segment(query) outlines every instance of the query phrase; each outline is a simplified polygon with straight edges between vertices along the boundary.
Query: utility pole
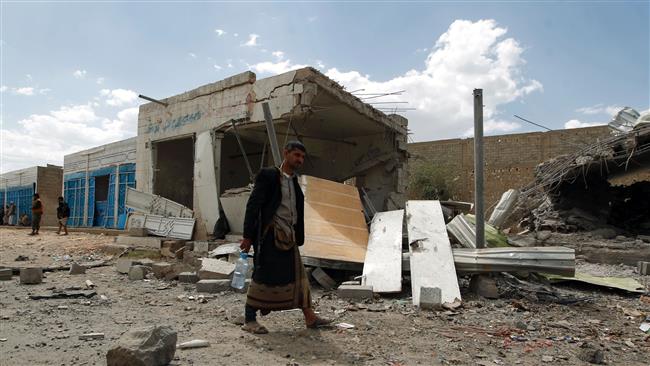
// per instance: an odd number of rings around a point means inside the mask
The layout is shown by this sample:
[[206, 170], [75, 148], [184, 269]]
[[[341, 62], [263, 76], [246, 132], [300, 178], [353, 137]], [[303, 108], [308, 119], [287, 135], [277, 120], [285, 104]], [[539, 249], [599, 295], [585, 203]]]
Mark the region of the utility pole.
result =
[[484, 206], [484, 168], [483, 141], [483, 89], [474, 89], [473, 93], [474, 99], [474, 152], [475, 198], [476, 236], [476, 248], [485, 248], [485, 241]]

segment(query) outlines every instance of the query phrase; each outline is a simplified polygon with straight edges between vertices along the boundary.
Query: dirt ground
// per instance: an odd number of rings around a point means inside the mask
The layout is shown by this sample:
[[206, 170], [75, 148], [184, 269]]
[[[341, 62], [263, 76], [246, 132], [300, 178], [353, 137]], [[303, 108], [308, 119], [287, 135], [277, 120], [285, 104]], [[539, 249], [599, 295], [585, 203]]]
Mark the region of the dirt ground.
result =
[[[48, 272], [41, 285], [19, 285], [17, 276], [0, 283], [0, 360], [2, 365], [101, 365], [106, 363], [106, 353], [123, 333], [134, 327], [155, 324], [172, 326], [178, 333], [179, 342], [197, 339], [209, 340], [210, 348], [177, 350], [174, 365], [394, 365], [586, 365], [577, 357], [589, 346], [603, 351], [607, 365], [647, 365], [650, 358], [650, 338], [639, 330], [639, 325], [650, 312], [650, 302], [638, 295], [629, 295], [591, 287], [554, 286], [563, 293], [590, 299], [567, 305], [540, 302], [512, 296], [495, 300], [481, 299], [467, 292], [467, 279], [461, 279], [463, 307], [455, 311], [419, 311], [412, 307], [408, 293], [376, 299], [372, 302], [357, 304], [339, 299], [335, 294], [313, 286], [313, 298], [320, 315], [355, 325], [353, 329], [306, 330], [300, 312], [293, 311], [273, 313], [259, 320], [271, 330], [268, 335], [253, 335], [243, 332], [238, 324], [240, 320], [246, 295], [232, 292], [200, 296], [191, 285], [156, 280], [130, 281], [111, 266], [88, 269], [85, 275], [69, 275], [67, 271]], [[111, 257], [97, 250], [100, 245], [112, 242], [113, 238], [95, 234], [71, 233], [67, 238], [45, 230], [37, 237], [29, 237], [24, 230], [1, 228], [0, 233], [0, 266], [16, 267], [34, 264], [47, 266], [78, 261], [82, 263]], [[85, 287], [85, 280], [94, 282], [98, 295], [88, 299], [31, 300], [28, 295], [48, 292], [52, 288]], [[638, 276], [631, 267], [578, 263], [579, 267], [591, 273], [624, 274], [635, 278], [648, 287], [648, 276]], [[105, 333], [104, 340], [80, 341], [79, 335], [91, 332]], [[29, 261], [14, 261], [18, 255], [29, 256]]]

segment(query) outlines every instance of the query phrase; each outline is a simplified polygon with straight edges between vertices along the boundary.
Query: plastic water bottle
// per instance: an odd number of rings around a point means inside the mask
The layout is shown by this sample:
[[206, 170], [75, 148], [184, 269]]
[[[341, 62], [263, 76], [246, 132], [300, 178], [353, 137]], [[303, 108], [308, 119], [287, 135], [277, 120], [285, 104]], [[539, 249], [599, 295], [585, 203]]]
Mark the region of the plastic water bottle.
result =
[[248, 254], [244, 252], [240, 252], [240, 257], [237, 261], [232, 280], [231, 287], [236, 289], [241, 290], [245, 287], [245, 282], [249, 267]]

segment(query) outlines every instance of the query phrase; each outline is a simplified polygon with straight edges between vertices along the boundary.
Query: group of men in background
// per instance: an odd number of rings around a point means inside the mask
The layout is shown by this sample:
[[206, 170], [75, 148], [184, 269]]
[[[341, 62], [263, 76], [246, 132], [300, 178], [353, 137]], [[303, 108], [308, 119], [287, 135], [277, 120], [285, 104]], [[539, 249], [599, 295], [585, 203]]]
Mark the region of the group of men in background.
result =
[[[17, 208], [13, 201], [5, 207], [2, 217], [2, 225], [8, 225], [12, 226], [16, 225], [27, 226], [31, 224], [32, 230], [29, 235], [38, 235], [39, 233], [42, 216], [44, 212], [44, 206], [37, 192], [33, 196], [31, 210], [32, 215], [31, 220], [28, 215], [24, 213], [20, 216], [19, 222], [16, 222], [16, 218]], [[63, 197], [59, 197], [58, 200], [57, 215], [58, 227], [57, 234], [61, 234], [62, 230], [64, 235], [68, 235], [67, 222], [70, 215], [70, 209]]]

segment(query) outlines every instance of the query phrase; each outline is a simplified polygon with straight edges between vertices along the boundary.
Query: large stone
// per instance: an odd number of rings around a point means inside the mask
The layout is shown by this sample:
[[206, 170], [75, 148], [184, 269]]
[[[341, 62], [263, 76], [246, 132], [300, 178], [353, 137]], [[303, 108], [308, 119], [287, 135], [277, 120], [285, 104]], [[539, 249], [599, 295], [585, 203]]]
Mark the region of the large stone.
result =
[[604, 352], [600, 349], [593, 345], [589, 343], [583, 343], [583, 344], [578, 351], [577, 356], [580, 360], [593, 364], [605, 364]]
[[644, 261], [639, 261], [638, 264], [638, 271], [640, 275], [650, 275], [650, 262]]
[[159, 279], [165, 278], [166, 275], [172, 271], [173, 271], [173, 265], [169, 263], [163, 262], [159, 262], [157, 263], [153, 263], [151, 266], [152, 271], [155, 277]]
[[150, 271], [150, 267], [142, 265], [133, 265], [129, 270], [128, 276], [131, 281], [143, 280], [146, 276], [149, 271]]
[[42, 283], [43, 273], [42, 268], [38, 267], [31, 267], [27, 268], [20, 268], [20, 284], [38, 284]]
[[218, 259], [202, 258], [201, 261], [201, 266], [198, 272], [198, 276], [200, 280], [207, 279], [229, 279], [233, 272], [235, 268], [235, 264], [224, 261]]
[[5, 281], [10, 280], [12, 279], [13, 271], [11, 268], [1, 268], [0, 271], [0, 281]]
[[485, 298], [491, 299], [495, 299], [499, 298], [498, 290], [496, 286], [496, 282], [493, 278], [488, 275], [483, 275], [481, 274], [472, 276], [469, 287], [470, 291], [479, 295]]
[[86, 270], [86, 267], [78, 264], [79, 263], [73, 262], [72, 262], [70, 266], [69, 273], [71, 275], [85, 274]]
[[199, 279], [196, 273], [197, 272], [183, 272], [178, 274], [178, 281], [182, 283], [195, 283], [199, 281]]
[[342, 285], [338, 287], [337, 292], [338, 297], [345, 299], [359, 301], [369, 299], [373, 299], [373, 286], [351, 285]]
[[126, 365], [135, 366], [160, 366], [167, 365], [173, 360], [176, 348], [177, 334], [170, 326], [150, 326], [149, 327], [130, 330], [121, 336], [114, 347], [109, 350], [106, 356], [107, 360], [107, 366], [122, 366]]
[[201, 280], [196, 283], [196, 288], [197, 292], [210, 293], [218, 293], [223, 291], [227, 291], [231, 289], [231, 280], [227, 279], [210, 279], [206, 280]]

